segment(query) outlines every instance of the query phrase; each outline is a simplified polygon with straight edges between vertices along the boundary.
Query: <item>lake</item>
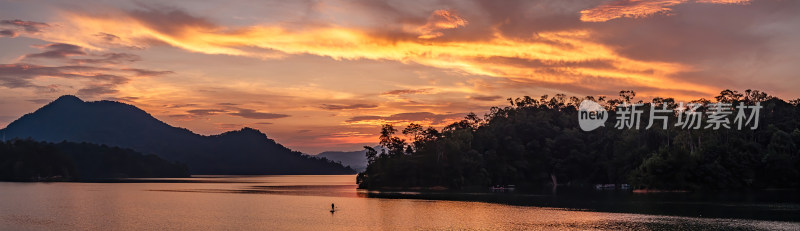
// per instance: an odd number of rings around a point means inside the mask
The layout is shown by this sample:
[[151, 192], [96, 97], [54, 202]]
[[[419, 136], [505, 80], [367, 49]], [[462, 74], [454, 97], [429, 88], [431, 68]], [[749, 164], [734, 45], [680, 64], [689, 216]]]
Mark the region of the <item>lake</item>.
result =
[[[787, 203], [774, 199], [739, 202], [712, 201], [698, 202], [683, 198], [687, 203], [667, 203], [666, 207], [660, 209], [658, 201], [646, 204], [641, 201], [656, 200], [669, 201], [673, 199], [649, 199], [635, 196], [619, 197], [601, 193], [596, 196], [581, 197], [574, 195], [525, 195], [463, 194], [454, 196], [440, 193], [393, 192], [389, 193], [370, 192], [356, 189], [354, 174], [331, 176], [202, 176], [186, 179], [135, 179], [112, 183], [22, 183], [0, 182], [0, 230], [230, 230], [518, 230], [523, 229], [628, 230], [700, 229], [755, 230], [800, 230], [800, 225], [797, 221], [798, 207], [796, 203]], [[698, 208], [735, 208], [760, 214], [766, 213], [777, 219], [737, 213], [732, 209], [734, 218], [709, 218], [690, 215]], [[619, 207], [633, 207], [641, 210], [609, 209], [608, 203], [591, 204], [604, 201], [621, 202]], [[330, 213], [331, 203], [336, 203], [336, 213]], [[710, 213], [716, 216], [724, 215], [712, 209]], [[678, 208], [689, 208], [685, 212]]]

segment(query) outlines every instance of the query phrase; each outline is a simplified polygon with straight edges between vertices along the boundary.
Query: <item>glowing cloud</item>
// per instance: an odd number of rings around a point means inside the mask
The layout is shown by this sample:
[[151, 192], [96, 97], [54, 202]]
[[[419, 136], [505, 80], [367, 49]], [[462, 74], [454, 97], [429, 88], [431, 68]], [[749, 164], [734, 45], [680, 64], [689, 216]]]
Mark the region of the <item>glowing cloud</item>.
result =
[[[606, 3], [594, 8], [580, 11], [581, 15], [581, 20], [587, 22], [603, 22], [618, 18], [626, 17], [629, 18], [643, 18], [658, 14], [665, 14], [669, 15], [672, 10], [670, 7], [688, 2], [688, 0], [620, 0]], [[697, 0], [696, 3], [727, 4], [746, 4], [750, 2], [750, 0]]]
[[443, 36], [445, 34], [437, 30], [446, 29], [452, 29], [460, 27], [466, 26], [468, 22], [454, 12], [446, 10], [435, 10], [428, 19], [427, 23], [419, 28], [418, 29], [421, 34], [418, 38], [427, 39], [435, 38]]
[[750, 0], [697, 0], [698, 3], [703, 3], [722, 4], [747, 4], [752, 1]]
[[[592, 41], [592, 32], [585, 30], [577, 30], [554, 32], [542, 32], [529, 38], [508, 38], [497, 32], [490, 40], [469, 41], [438, 41], [401, 36], [389, 38], [374, 34], [369, 31], [335, 26], [321, 26], [292, 30], [276, 26], [264, 25], [236, 28], [222, 27], [182, 13], [153, 11], [145, 13], [137, 12], [115, 17], [71, 13], [66, 15], [67, 21], [58, 29], [45, 34], [47, 40], [67, 42], [89, 48], [100, 48], [94, 45], [108, 43], [107, 39], [94, 35], [101, 34], [113, 35], [118, 45], [130, 47], [145, 47], [160, 44], [167, 44], [197, 53], [235, 55], [262, 58], [280, 58], [286, 55], [307, 54], [329, 57], [337, 60], [348, 59], [392, 60], [460, 71], [470, 74], [514, 79], [547, 84], [579, 84], [588, 79], [601, 79], [636, 86], [666, 90], [687, 90], [710, 93], [716, 90], [699, 84], [677, 83], [670, 80], [670, 76], [691, 69], [681, 64], [635, 60], [621, 56], [611, 48]], [[440, 28], [454, 28], [466, 24], [465, 20], [449, 11], [435, 11], [425, 26], [432, 32]], [[157, 18], [159, 23], [151, 22]], [[604, 65], [592, 65], [600, 62]]]
[[607, 3], [591, 9], [579, 11], [582, 15], [580, 20], [587, 22], [602, 22], [622, 17], [637, 18], [645, 17], [657, 14], [668, 14], [671, 10], [670, 6], [681, 4], [686, 2], [688, 0], [657, 0], [653, 1], [645, 0], [622, 0]]

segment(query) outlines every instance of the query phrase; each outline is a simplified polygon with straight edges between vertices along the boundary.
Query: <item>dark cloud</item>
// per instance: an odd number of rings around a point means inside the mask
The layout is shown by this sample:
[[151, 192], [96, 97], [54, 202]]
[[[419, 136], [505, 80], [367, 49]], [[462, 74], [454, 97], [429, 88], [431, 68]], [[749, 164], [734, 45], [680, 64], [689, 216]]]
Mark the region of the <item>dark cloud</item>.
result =
[[[571, 1], [555, 0], [540, 0], [536, 1], [524, 0], [514, 0], [504, 1], [503, 4], [497, 4], [497, 2], [492, 0], [479, 0], [476, 7], [471, 7], [472, 11], [471, 15], [466, 15], [472, 26], [479, 26], [485, 28], [487, 35], [493, 34], [491, 30], [496, 30], [506, 37], [510, 37], [526, 39], [530, 39], [532, 35], [543, 32], [564, 31], [579, 29], [582, 25], [579, 11], [595, 5], [597, 0], [575, 0]], [[472, 30], [470, 34], [480, 33], [484, 31], [468, 27], [464, 28]], [[464, 14], [465, 10], [458, 9]]]
[[383, 37], [410, 40], [418, 40], [418, 34], [405, 30], [410, 27], [424, 29], [426, 24], [430, 23], [431, 15], [435, 15], [437, 11], [446, 10], [453, 12], [458, 12], [458, 17], [469, 22], [465, 25], [443, 31], [442, 36], [437, 36], [431, 41], [483, 41], [491, 39], [498, 33], [507, 38], [516, 38], [529, 40], [538, 33], [579, 29], [584, 25], [580, 20], [580, 10], [592, 7], [597, 5], [597, 0], [574, 0], [570, 1], [556, 0], [507, 0], [500, 4], [493, 0], [455, 1], [428, 2], [428, 4], [397, 1], [381, 1], [362, 0], [350, 2], [349, 8], [358, 9], [358, 12], [365, 12], [381, 26], [373, 30], [372, 35]]
[[139, 99], [139, 97], [125, 96], [127, 97], [107, 97], [106, 100], [111, 101], [127, 102], [131, 102], [135, 100]]
[[77, 95], [82, 96], [90, 97], [100, 95], [117, 93], [116, 86], [115, 84], [95, 84], [97, 85], [92, 85], [82, 88], [77, 91]]
[[165, 107], [170, 108], [176, 108], [193, 107], [198, 105], [196, 104], [191, 103], [189, 104], [179, 104], [169, 105], [165, 105]]
[[216, 105], [225, 106], [236, 106], [240, 104], [235, 103], [219, 103]]
[[230, 115], [239, 116], [244, 118], [255, 119], [275, 119], [289, 117], [289, 115], [273, 113], [270, 113], [258, 112], [254, 110], [250, 109], [239, 109], [238, 112], [228, 113]]
[[421, 34], [418, 38], [427, 39], [437, 38], [443, 36], [444, 34], [441, 30], [453, 29], [466, 26], [468, 23], [468, 21], [462, 18], [457, 11], [453, 10], [435, 10], [429, 17], [426, 24], [418, 28], [418, 29]]
[[[228, 112], [227, 110], [217, 109], [195, 109], [186, 111], [186, 114], [177, 114], [169, 115], [169, 117], [176, 118], [184, 120], [193, 120], [199, 118], [201, 118], [218, 114]], [[167, 106], [170, 108], [178, 108], [192, 106], [196, 106], [196, 104], [186, 104], [182, 105], [177, 105]]]
[[96, 73], [93, 73], [82, 76], [82, 78], [86, 78], [91, 80], [94, 81], [100, 81], [115, 85], [123, 84], [129, 82], [129, 78], [128, 77], [112, 74]]
[[46, 58], [59, 59], [66, 58], [70, 56], [87, 55], [87, 53], [83, 51], [82, 47], [70, 44], [59, 43], [47, 44], [49, 45], [36, 46], [45, 50], [44, 52], [25, 55], [24, 58]]
[[181, 10], [167, 7], [159, 7], [140, 5], [143, 9], [126, 12], [132, 17], [151, 28], [163, 33], [174, 35], [181, 34], [185, 28], [200, 28], [206, 30], [212, 30], [218, 27], [217, 25], [203, 18], [195, 17]]
[[197, 109], [193, 110], [188, 110], [187, 113], [197, 116], [207, 116], [214, 115], [220, 113], [226, 112], [226, 110], [216, 109]]
[[350, 105], [342, 104], [324, 104], [320, 107], [323, 109], [330, 110], [343, 110], [360, 109], [377, 108], [378, 106], [379, 105], [371, 104], [348, 104]]
[[[87, 56], [84, 58], [72, 58], [67, 60], [68, 63], [80, 65], [87, 64], [120, 64], [140, 61], [141, 57], [135, 54], [127, 53], [119, 53], [115, 52], [94, 54], [90, 54], [84, 51], [84, 48], [76, 45], [61, 43], [46, 44], [48, 45], [34, 46], [44, 50], [44, 52], [24, 55], [24, 59], [40, 58], [61, 59], [66, 59], [72, 56]], [[144, 70], [138, 69], [129, 69], [132, 71], [139, 72], [139, 75], [158, 75], [164, 73], [152, 72], [144, 72]]]
[[118, 36], [112, 34], [101, 32], [94, 35], [100, 38], [101, 38], [107, 42], [116, 42], [120, 40], [121, 38]]
[[128, 83], [132, 77], [140, 76], [142, 75], [131, 75], [129, 71], [120, 70], [112, 68], [73, 65], [69, 66], [45, 66], [29, 64], [0, 64], [0, 86], [11, 88], [33, 88], [41, 91], [52, 92], [56, 91], [60, 87], [53, 85], [40, 85], [34, 83], [36, 78], [41, 77], [55, 77], [78, 81], [85, 81], [90, 82], [90, 84], [78, 90], [77, 94], [83, 96], [91, 96], [116, 93], [116, 86]]
[[221, 124], [216, 124], [217, 126], [217, 128], [225, 130], [237, 129], [243, 127], [243, 125], [241, 124], [237, 124], [223, 123], [219, 123]]
[[426, 89], [402, 89], [394, 90], [382, 93], [382, 95], [396, 95], [415, 94], [424, 94], [429, 92], [433, 89], [428, 89], [430, 88]]
[[18, 34], [15, 31], [11, 30], [0, 30], [0, 37], [9, 37], [14, 38], [12, 37], [17, 37]]
[[[617, 19], [600, 23], [589, 23], [587, 27], [596, 32], [592, 40], [615, 48], [616, 52], [625, 57], [638, 60], [678, 63], [687, 65], [692, 69], [672, 76], [677, 82], [697, 83], [715, 85], [721, 88], [753, 88], [796, 91], [798, 83], [783, 80], [795, 78], [794, 72], [789, 64], [796, 61], [797, 48], [793, 46], [799, 35], [796, 30], [777, 29], [788, 27], [799, 27], [800, 17], [797, 13], [800, 8], [800, 1], [753, 1], [748, 5], [726, 5], [689, 3], [673, 6], [670, 16], [658, 16], [636, 19]], [[696, 96], [708, 97], [708, 92]], [[772, 74], [763, 74], [772, 70]]]
[[32, 84], [29, 80], [35, 76], [27, 75], [26, 71], [27, 69], [19, 65], [13, 64], [0, 64], [0, 86], [11, 88], [36, 87], [36, 85]]
[[[11, 88], [33, 88], [39, 91], [50, 92], [57, 92], [61, 86], [57, 85], [42, 85], [34, 83], [37, 77], [55, 77], [78, 81], [82, 81], [81, 85], [75, 94], [82, 96], [94, 96], [118, 93], [117, 86], [128, 83], [134, 77], [157, 76], [172, 73], [171, 71], [161, 71], [131, 68], [122, 68], [103, 66], [83, 65], [87, 64], [120, 64], [142, 60], [138, 55], [126, 53], [112, 53], [90, 54], [84, 51], [82, 47], [70, 44], [60, 43], [53, 43], [34, 47], [41, 48], [43, 52], [24, 55], [23, 61], [35, 61], [39, 59], [58, 59], [73, 65], [59, 66], [45, 66], [25, 63], [11, 64], [0, 64], [0, 86]], [[72, 59], [71, 56], [84, 56], [85, 58]], [[38, 24], [29, 24], [33, 26]], [[15, 21], [5, 23], [11, 23]]]
[[485, 41], [493, 38], [498, 32], [506, 37], [530, 39], [538, 33], [545, 32], [579, 29], [582, 25], [579, 11], [597, 5], [597, 0], [574, 0], [570, 1], [556, 0], [507, 0], [499, 4], [493, 0], [457, 1], [437, 1], [424, 3], [396, 1], [384, 1], [358, 0], [349, 2], [348, 7], [362, 14], [366, 14], [380, 26], [372, 31], [373, 35], [382, 37], [411, 40], [418, 40], [418, 31], [407, 31], [406, 28], [419, 28], [424, 30], [426, 25], [431, 22], [431, 16], [442, 9], [458, 13], [458, 17], [468, 21], [466, 25], [444, 31], [441, 36], [437, 36], [431, 41]]
[[127, 68], [121, 70], [132, 72], [137, 76], [157, 76], [169, 74], [175, 73], [171, 71], [159, 71], [143, 69]]
[[482, 101], [494, 101], [504, 98], [501, 96], [470, 96], [469, 98], [473, 100]]
[[41, 29], [51, 26], [45, 23], [29, 21], [25, 21], [16, 19], [17, 20], [0, 20], [0, 25], [5, 25], [17, 27], [22, 29], [27, 32], [32, 33], [42, 32], [41, 31]]
[[445, 120], [462, 118], [466, 113], [439, 114], [428, 112], [412, 112], [410, 113], [403, 113], [395, 114], [388, 116], [359, 116], [353, 117], [347, 120], [347, 122], [357, 122], [364, 121], [383, 120], [397, 122], [427, 121], [429, 121], [434, 124], [442, 124]]
[[136, 62], [141, 60], [141, 57], [137, 55], [128, 53], [106, 53], [97, 55], [95, 56], [100, 58], [88, 59], [72, 59], [71, 62], [79, 64], [118, 64]]
[[673, 7], [674, 16], [654, 17], [632, 20], [614, 20], [602, 23], [592, 23], [591, 28], [598, 31], [596, 39], [603, 43], [618, 48], [618, 52], [627, 57], [640, 60], [677, 62], [695, 64], [710, 61], [730, 60], [739, 57], [751, 57], [757, 55], [766, 55], [780, 51], [770, 51], [766, 46], [772, 40], [785, 36], [791, 36], [789, 31], [764, 33], [764, 26], [774, 22], [797, 22], [800, 1], [756, 1], [747, 6], [686, 3]]
[[175, 118], [181, 120], [192, 120], [194, 117], [192, 115], [184, 114], [171, 114], [173, 115], [168, 115], [168, 117], [173, 118]]
[[0, 64], [0, 85], [11, 88], [34, 87], [40, 87], [30, 82], [33, 78], [42, 76], [51, 77], [60, 77], [70, 79], [89, 79], [102, 81], [103, 80], [109, 80], [115, 83], [123, 83], [127, 81], [126, 77], [104, 74], [97, 74], [100, 72], [110, 71], [110, 69], [84, 66], [58, 66], [52, 67], [27, 64]]
[[[98, 38], [104, 42], [112, 47], [122, 48], [134, 50], [143, 50], [144, 47], [127, 44], [118, 36], [110, 33], [101, 32], [93, 35]], [[157, 44], [161, 44], [164, 42], [157, 41], [152, 38], [142, 38], [136, 40], [140, 40], [144, 44], [148, 44], [153, 45]]]
[[356, 117], [352, 117], [346, 121], [349, 122], [356, 122], [361, 121], [378, 120], [385, 118], [381, 116], [357, 116]]

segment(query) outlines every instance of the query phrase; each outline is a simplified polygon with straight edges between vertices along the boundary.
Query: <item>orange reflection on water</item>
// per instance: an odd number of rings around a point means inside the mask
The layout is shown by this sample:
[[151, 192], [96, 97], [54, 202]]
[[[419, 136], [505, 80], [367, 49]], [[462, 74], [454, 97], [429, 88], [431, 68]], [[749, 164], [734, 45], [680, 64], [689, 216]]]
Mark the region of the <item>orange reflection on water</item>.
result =
[[[792, 229], [800, 228], [798, 223], [721, 219], [710, 219], [580, 211], [476, 202], [409, 199], [387, 199], [366, 197], [356, 189], [354, 175], [338, 176], [204, 176], [188, 179], [144, 180], [128, 180], [124, 183], [0, 183], [0, 230], [258, 230], [502, 230], [539, 230], [543, 229], [570, 230], [626, 230], [692, 228], [704, 229], [715, 228], [773, 228]], [[330, 212], [331, 202], [338, 208], [334, 214]]]

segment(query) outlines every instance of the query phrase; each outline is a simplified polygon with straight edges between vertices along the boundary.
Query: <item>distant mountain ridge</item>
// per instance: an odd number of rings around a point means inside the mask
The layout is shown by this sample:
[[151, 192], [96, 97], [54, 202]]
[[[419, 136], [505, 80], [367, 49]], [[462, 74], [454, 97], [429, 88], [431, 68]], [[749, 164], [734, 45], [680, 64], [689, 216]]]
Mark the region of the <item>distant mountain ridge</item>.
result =
[[56, 142], [66, 141], [95, 143], [132, 149], [147, 154], [154, 154], [166, 159], [187, 164], [192, 174], [353, 174], [353, 170], [332, 162], [304, 155], [277, 143], [258, 130], [250, 128], [227, 132], [217, 135], [205, 136], [194, 133], [186, 129], [171, 126], [155, 118], [146, 112], [132, 105], [111, 101], [85, 102], [77, 97], [69, 95], [65, 95], [39, 109], [16, 120], [0, 131], [7, 138], [30, 138], [41, 141]]
[[[360, 150], [358, 151], [327, 151], [319, 153], [314, 156], [319, 157], [323, 157], [329, 160], [340, 163], [345, 166], [349, 166], [355, 170], [360, 172], [366, 169], [367, 165], [366, 150]], [[376, 145], [375, 149], [380, 149]]]

